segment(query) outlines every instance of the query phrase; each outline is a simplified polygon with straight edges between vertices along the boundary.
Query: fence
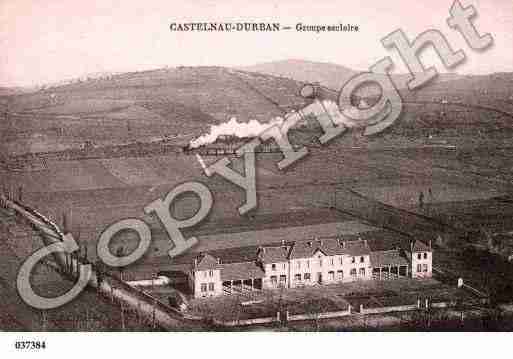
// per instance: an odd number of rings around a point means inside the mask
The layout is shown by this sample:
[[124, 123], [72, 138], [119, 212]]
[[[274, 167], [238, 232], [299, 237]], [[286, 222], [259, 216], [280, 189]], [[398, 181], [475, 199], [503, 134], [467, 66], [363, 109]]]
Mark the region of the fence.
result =
[[[186, 318], [177, 310], [166, 305], [147, 293], [136, 288], [108, 273], [98, 271], [94, 269], [88, 284], [97, 289], [98, 292], [116, 302], [122, 303], [132, 310], [137, 311], [140, 316], [153, 318], [150, 320], [163, 329], [171, 329], [182, 328], [184, 324], [188, 324], [192, 326], [201, 326], [201, 318], [198, 318], [190, 316]], [[16, 201], [11, 200], [0, 194], [0, 203], [1, 207], [12, 209], [25, 219], [29, 221], [32, 226], [40, 232], [46, 245], [62, 241], [64, 235], [57, 226], [41, 214], [34, 210]], [[79, 259], [76, 255], [59, 253], [54, 253], [55, 265], [61, 273], [66, 274], [74, 280], [80, 272], [80, 267], [86, 263]]]
[[392, 312], [396, 312], [409, 311], [420, 309], [420, 300], [418, 300], [417, 303], [413, 304], [400, 305], [396, 306], [377, 307], [373, 308], [364, 308], [363, 304], [360, 305], [360, 314], [380, 314]]
[[224, 321], [214, 320], [214, 323], [221, 326], [244, 326], [248, 325], [267, 324], [271, 323], [280, 322], [280, 316], [278, 311], [277, 315], [272, 317], [255, 318], [249, 319], [242, 319], [231, 321]]
[[288, 311], [286, 313], [286, 317], [287, 321], [313, 320], [320, 319], [325, 319], [341, 317], [348, 316], [352, 314], [351, 306], [349, 306], [347, 310], [329, 312], [317, 313], [310, 313], [290, 315]]

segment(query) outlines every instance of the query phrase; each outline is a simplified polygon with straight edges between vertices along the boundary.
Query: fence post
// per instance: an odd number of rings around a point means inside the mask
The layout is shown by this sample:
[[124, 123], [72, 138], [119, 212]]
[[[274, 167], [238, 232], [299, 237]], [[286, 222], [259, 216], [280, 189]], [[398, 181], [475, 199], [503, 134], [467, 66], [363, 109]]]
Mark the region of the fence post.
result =
[[463, 278], [458, 278], [457, 287], [459, 288], [463, 287], [464, 283]]

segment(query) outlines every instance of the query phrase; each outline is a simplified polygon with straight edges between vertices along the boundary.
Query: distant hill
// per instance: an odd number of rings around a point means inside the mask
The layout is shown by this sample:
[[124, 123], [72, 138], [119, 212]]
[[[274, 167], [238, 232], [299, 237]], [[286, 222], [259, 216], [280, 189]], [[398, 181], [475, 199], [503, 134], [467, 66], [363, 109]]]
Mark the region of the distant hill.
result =
[[290, 59], [291, 60], [285, 60], [258, 64], [239, 68], [242, 70], [284, 77], [304, 82], [318, 82], [325, 86], [334, 89], [338, 89], [346, 82], [359, 72], [337, 64]]
[[513, 73], [507, 73], [503, 72], [484, 75], [475, 75], [461, 76], [451, 80], [443, 82], [434, 82], [417, 91], [424, 94], [430, 93], [443, 92], [453, 96], [465, 93], [467, 96], [471, 95], [482, 99], [485, 98], [493, 98], [507, 100], [513, 100]]
[[31, 90], [32, 89], [21, 87], [1, 87], [0, 85], [0, 97], [7, 96], [15, 95], [30, 92]]
[[[86, 141], [91, 141], [95, 144], [120, 144], [137, 141], [151, 141], [167, 138], [184, 145], [192, 139], [209, 131], [211, 125], [225, 122], [235, 116], [240, 123], [255, 120], [266, 122], [291, 110], [301, 108], [307, 101], [298, 94], [304, 82], [320, 81], [325, 86], [335, 89], [357, 72], [340, 65], [293, 60], [288, 60], [238, 69], [219, 67], [178, 67], [109, 75], [45, 87], [37, 91], [0, 98], [0, 109], [9, 109], [8, 121], [0, 122], [3, 140], [10, 152], [24, 152], [36, 141], [40, 150], [50, 150], [80, 146]], [[409, 102], [430, 102], [441, 103], [449, 101], [488, 106], [513, 113], [513, 75], [507, 73], [482, 76], [441, 75], [442, 81], [433, 82], [417, 91], [401, 90], [402, 99]], [[406, 82], [408, 75], [394, 75], [394, 80]]]
[[[240, 121], [255, 119], [268, 122], [272, 116], [282, 115], [288, 108], [301, 104], [304, 100], [298, 95], [301, 84], [296, 81], [263, 74], [256, 74], [220, 67], [183, 67], [169, 68], [146, 71], [126, 73], [97, 78], [90, 78], [84, 81], [80, 80], [55, 86], [48, 86], [36, 92], [11, 99], [9, 104], [14, 112], [85, 116], [90, 117], [101, 116], [134, 105], [141, 106], [156, 112], [166, 121], [177, 121], [194, 120], [185, 113], [189, 108], [197, 116], [199, 111], [218, 122], [224, 122], [234, 116]], [[177, 114], [176, 108], [183, 109]]]
[[23, 151], [34, 134], [52, 149], [62, 145], [75, 147], [88, 140], [98, 144], [114, 142], [123, 143], [139, 140], [151, 140], [164, 136], [186, 143], [191, 139], [208, 131], [211, 125], [225, 122], [235, 116], [239, 122], [247, 122], [254, 119], [265, 123], [277, 116], [282, 116], [289, 110], [301, 107], [306, 102], [299, 94], [302, 83], [269, 75], [253, 73], [220, 67], [178, 67], [119, 74], [70, 82], [65, 84], [44, 87], [38, 91], [13, 97], [6, 97], [11, 115], [5, 134], [8, 142], [16, 141], [23, 144], [18, 151]]
[[[299, 81], [306, 82], [318, 82], [322, 85], [335, 90], [339, 90], [350, 78], [361, 72], [349, 68], [338, 64], [291, 59], [280, 61], [263, 63], [245, 67], [241, 67], [242, 70], [256, 72], [289, 78]], [[397, 88], [402, 89], [407, 87], [407, 83], [410, 78], [410, 74], [392, 74], [391, 76]], [[455, 80], [465, 77], [461, 75], [450, 73], [438, 75], [436, 82], [442, 82]], [[365, 94], [372, 95], [377, 92], [373, 90]]]
[[[410, 74], [390, 74], [395, 85], [400, 91], [403, 100], [410, 101], [431, 101], [440, 102], [444, 101], [461, 102], [477, 105], [490, 106], [513, 114], [513, 73], [506, 73], [502, 72], [486, 75], [461, 75], [453, 73], [441, 73], [430, 83], [411, 92], [407, 87], [407, 83], [410, 79]], [[353, 76], [359, 73], [347, 67], [333, 63], [315, 62], [300, 60], [282, 60], [284, 61], [269, 62], [240, 68], [246, 71], [254, 72], [287, 78], [303, 82], [318, 82], [322, 85], [337, 91]], [[361, 88], [360, 96], [375, 96], [379, 94], [379, 89], [375, 87]]]

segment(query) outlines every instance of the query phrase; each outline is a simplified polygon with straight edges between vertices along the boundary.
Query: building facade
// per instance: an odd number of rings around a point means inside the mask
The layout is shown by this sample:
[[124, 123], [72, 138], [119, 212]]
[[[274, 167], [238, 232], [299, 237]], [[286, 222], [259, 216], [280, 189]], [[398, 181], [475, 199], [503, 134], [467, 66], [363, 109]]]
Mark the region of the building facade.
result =
[[419, 241], [411, 242], [407, 248], [399, 247], [373, 250], [366, 239], [347, 241], [337, 238], [330, 238], [284, 243], [280, 245], [260, 247], [255, 251], [254, 260], [226, 263], [210, 254], [202, 254], [196, 258], [188, 275], [192, 290], [196, 298], [264, 289], [293, 288], [315, 285], [352, 282], [362, 280], [383, 280], [409, 277], [414, 278], [426, 278], [432, 276], [432, 247]]
[[432, 251], [431, 247], [426, 245], [420, 241], [415, 241], [412, 245], [409, 253], [411, 257], [412, 278], [424, 278], [432, 276]]

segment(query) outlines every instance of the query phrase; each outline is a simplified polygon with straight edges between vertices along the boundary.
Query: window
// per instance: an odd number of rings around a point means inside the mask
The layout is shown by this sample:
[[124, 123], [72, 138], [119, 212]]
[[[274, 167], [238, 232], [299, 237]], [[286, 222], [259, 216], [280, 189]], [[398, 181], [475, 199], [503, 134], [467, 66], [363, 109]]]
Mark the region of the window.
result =
[[364, 263], [365, 259], [364, 256], [361, 256], [360, 259], [360, 263]]
[[209, 276], [212, 277], [213, 277], [213, 270], [210, 270], [209, 272]]
[[273, 263], [271, 266], [273, 271], [276, 271], [276, 264]]
[[215, 285], [214, 287], [214, 283], [210, 282], [212, 283], [209, 283], [208, 288], [209, 286], [209, 291], [214, 291]]
[[350, 271], [350, 273], [351, 277], [355, 278], [357, 273], [356, 268], [352, 268]]
[[319, 266], [322, 267], [323, 262], [321, 257], [320, 259], [319, 257]]
[[295, 274], [294, 278], [296, 282], [297, 281], [301, 281], [301, 274]]
[[365, 274], [365, 268], [359, 268], [359, 276], [363, 276], [364, 278]]
[[277, 276], [272, 276], [270, 277], [272, 285], [276, 285], [277, 283]]
[[328, 274], [328, 278], [331, 282], [332, 281], [335, 279], [334, 276], [334, 271], [329, 271]]
[[206, 283], [202, 283], [201, 286], [201, 292], [206, 292], [207, 290], [207, 285]]
[[427, 264], [423, 264], [423, 272], [428, 272], [428, 265]]
[[286, 275], [280, 275], [280, 285], [284, 285], [286, 282]]
[[286, 263], [283, 263], [282, 266], [283, 269], [286, 269]]
[[426, 251], [424, 254], [424, 259], [427, 259], [428, 255]]
[[207, 271], [204, 271], [203, 274], [204, 278], [208, 277], [207, 276]]
[[306, 281], [310, 281], [311, 277], [310, 273], [304, 273], [304, 280]]
[[332, 257], [330, 261], [331, 266], [335, 265], [334, 264], [334, 260]]
[[417, 256], [418, 260], [421, 260], [422, 258], [422, 257], [421, 253], [418, 253]]
[[419, 274], [422, 270], [422, 265], [421, 264], [417, 264], [417, 272], [419, 272]]
[[337, 278], [338, 280], [342, 280], [343, 278], [343, 272], [342, 270], [338, 270], [337, 273]]
[[308, 259], [306, 262], [307, 266], [308, 269], [310, 267], [310, 263]]
[[351, 263], [355, 263], [355, 257], [352, 257], [351, 262]]
[[340, 265], [343, 265], [343, 257], [340, 257]]

